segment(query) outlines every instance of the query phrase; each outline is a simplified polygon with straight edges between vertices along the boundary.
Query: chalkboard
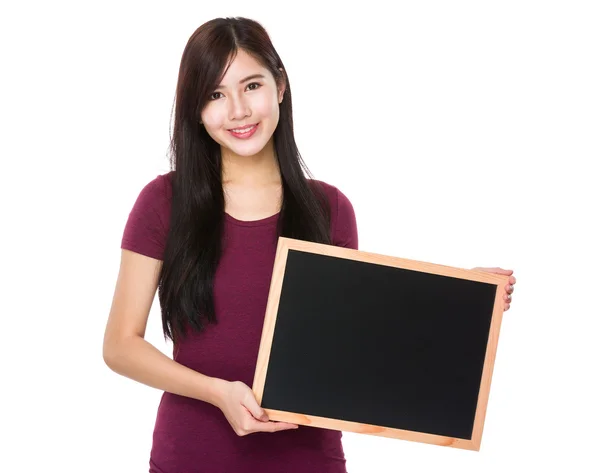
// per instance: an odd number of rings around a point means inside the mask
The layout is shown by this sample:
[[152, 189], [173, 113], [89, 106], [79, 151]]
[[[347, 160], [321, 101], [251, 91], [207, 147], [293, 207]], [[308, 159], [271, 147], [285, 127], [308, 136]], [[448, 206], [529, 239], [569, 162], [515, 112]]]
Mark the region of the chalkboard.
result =
[[503, 293], [509, 277], [283, 237], [279, 237], [253, 386], [254, 395], [272, 420], [343, 431], [369, 434], [479, 451], [503, 309]]

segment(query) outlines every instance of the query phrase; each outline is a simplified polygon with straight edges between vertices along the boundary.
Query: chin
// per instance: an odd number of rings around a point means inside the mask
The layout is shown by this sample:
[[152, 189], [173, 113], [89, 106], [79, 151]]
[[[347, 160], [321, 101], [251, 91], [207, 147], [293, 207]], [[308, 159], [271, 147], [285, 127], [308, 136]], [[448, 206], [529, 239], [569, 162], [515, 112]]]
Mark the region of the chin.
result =
[[233, 147], [229, 148], [230, 150], [240, 156], [246, 156], [248, 157], [253, 156], [261, 152], [264, 148], [266, 144], [266, 143], [261, 146], [257, 146], [241, 147]]
[[255, 155], [259, 153], [268, 145], [270, 140], [265, 140], [258, 136], [245, 142], [241, 141], [237, 143], [235, 142], [235, 138], [227, 140], [226, 144], [220, 143], [226, 147], [230, 150], [238, 155], [243, 156], [251, 156]]

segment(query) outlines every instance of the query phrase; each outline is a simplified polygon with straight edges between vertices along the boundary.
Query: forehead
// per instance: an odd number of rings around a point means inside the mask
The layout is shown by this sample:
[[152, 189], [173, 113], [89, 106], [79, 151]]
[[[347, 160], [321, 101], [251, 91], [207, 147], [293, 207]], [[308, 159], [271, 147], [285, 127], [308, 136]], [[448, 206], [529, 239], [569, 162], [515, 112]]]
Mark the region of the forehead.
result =
[[233, 61], [229, 66], [221, 82], [222, 85], [235, 86], [238, 82], [241, 79], [252, 74], [262, 74], [267, 79], [271, 78], [271, 75], [268, 69], [267, 69], [253, 57], [243, 50], [238, 50], [238, 51]]

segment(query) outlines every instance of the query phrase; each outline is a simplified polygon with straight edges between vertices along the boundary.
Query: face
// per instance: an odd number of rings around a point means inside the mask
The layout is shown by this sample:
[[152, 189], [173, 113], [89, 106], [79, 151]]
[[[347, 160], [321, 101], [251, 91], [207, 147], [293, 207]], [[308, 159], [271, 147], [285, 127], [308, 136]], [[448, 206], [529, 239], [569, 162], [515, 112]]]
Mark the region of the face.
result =
[[283, 99], [284, 88], [278, 90], [272, 74], [251, 56], [240, 49], [227, 71], [219, 87], [211, 94], [207, 103], [201, 114], [201, 120], [209, 135], [221, 146], [223, 151], [243, 156], [251, 156], [260, 152], [270, 141], [279, 119], [279, 105]]

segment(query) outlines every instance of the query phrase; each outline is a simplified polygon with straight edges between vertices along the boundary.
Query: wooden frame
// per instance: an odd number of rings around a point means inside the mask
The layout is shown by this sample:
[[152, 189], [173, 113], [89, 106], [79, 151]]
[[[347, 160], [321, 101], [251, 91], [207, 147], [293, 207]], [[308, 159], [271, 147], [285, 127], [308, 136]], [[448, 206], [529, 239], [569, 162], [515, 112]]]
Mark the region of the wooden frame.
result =
[[387, 437], [470, 450], [479, 451], [490, 388], [501, 322], [504, 309], [504, 287], [508, 282], [507, 276], [428, 263], [340, 247], [280, 237], [278, 242], [263, 329], [252, 390], [261, 405], [271, 350], [286, 264], [289, 250], [293, 250], [382, 265], [497, 285], [489, 334], [471, 439], [469, 440], [407, 430], [379, 426], [264, 408], [271, 420], [288, 422], [301, 425]]

